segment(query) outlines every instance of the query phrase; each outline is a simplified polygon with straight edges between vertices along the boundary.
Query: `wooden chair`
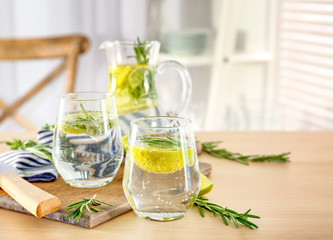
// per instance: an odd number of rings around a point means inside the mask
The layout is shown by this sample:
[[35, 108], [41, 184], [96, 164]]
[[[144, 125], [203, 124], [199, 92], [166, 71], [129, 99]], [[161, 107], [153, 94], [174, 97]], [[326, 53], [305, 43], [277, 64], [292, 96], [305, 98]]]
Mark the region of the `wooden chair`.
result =
[[63, 60], [59, 65], [30, 90], [11, 105], [6, 104], [0, 97], [0, 109], [2, 109], [2, 113], [0, 116], [0, 123], [9, 117], [12, 117], [15, 121], [28, 130], [36, 130], [34, 126], [23, 117], [17, 113], [17, 110], [25, 103], [35, 95], [63, 71], [67, 72], [64, 93], [73, 92], [74, 90], [78, 55], [88, 50], [89, 46], [89, 41], [86, 37], [78, 35], [72, 35], [70, 36], [66, 36], [50, 38], [26, 39], [0, 39], [0, 60], [13, 60], [36, 59], [41, 59], [62, 58]]

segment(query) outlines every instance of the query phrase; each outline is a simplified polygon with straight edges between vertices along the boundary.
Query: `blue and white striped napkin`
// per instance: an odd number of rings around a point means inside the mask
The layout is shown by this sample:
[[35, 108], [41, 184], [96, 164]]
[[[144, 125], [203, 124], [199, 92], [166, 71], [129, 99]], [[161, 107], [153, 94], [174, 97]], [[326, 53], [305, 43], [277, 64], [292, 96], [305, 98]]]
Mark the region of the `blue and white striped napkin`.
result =
[[[0, 161], [13, 167], [17, 170], [17, 174], [25, 179], [30, 182], [48, 182], [56, 180], [58, 176], [58, 173], [54, 165], [49, 161], [45, 159], [39, 157], [35, 155], [31, 152], [27, 150], [13, 150], [8, 152], [0, 154]], [[43, 148], [52, 154], [52, 148], [51, 146], [53, 138], [53, 132], [49, 130], [40, 130], [37, 135], [38, 144], [50, 144], [50, 146]]]
[[130, 126], [131, 121], [135, 120], [135, 119], [147, 117], [152, 116], [162, 116], [162, 112], [163, 112], [160, 107], [153, 107], [155, 108], [150, 108], [146, 110], [142, 110], [139, 112], [131, 113], [123, 115], [118, 117], [120, 128], [121, 128], [122, 136], [127, 135], [129, 134]]

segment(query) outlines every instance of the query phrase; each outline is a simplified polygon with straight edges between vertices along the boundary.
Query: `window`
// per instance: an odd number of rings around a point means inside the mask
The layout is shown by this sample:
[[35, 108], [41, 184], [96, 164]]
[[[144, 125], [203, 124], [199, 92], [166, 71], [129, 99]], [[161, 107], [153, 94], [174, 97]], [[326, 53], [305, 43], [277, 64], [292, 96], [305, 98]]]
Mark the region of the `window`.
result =
[[278, 82], [279, 102], [284, 118], [284, 125], [286, 129], [299, 130], [316, 130], [333, 129], [333, 21], [333, 1], [314, 0], [310, 1], [283, 0], [281, 4], [280, 20], [278, 46]]

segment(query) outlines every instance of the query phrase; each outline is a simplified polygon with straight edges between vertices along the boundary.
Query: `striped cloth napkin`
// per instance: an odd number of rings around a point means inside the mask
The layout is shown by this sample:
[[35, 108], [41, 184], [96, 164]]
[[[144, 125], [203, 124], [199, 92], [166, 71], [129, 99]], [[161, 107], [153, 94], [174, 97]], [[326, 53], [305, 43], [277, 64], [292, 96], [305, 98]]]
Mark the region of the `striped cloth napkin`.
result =
[[[0, 161], [13, 167], [17, 170], [17, 174], [25, 179], [30, 182], [48, 182], [56, 180], [58, 176], [58, 173], [54, 165], [48, 160], [39, 157], [27, 150], [13, 150], [8, 152], [0, 154]], [[37, 139], [38, 144], [51, 144], [43, 149], [47, 151], [52, 154], [52, 150], [51, 146], [53, 138], [53, 132], [49, 130], [40, 130], [37, 134]]]
[[[122, 136], [127, 135], [129, 134], [130, 126], [131, 121], [135, 120], [135, 119], [147, 117], [152, 116], [165, 116], [162, 114], [163, 112], [160, 107], [154, 107], [145, 110], [141, 110], [140, 112], [131, 113], [123, 115], [118, 117], [120, 128], [121, 128]], [[171, 115], [167, 113], [166, 115]]]

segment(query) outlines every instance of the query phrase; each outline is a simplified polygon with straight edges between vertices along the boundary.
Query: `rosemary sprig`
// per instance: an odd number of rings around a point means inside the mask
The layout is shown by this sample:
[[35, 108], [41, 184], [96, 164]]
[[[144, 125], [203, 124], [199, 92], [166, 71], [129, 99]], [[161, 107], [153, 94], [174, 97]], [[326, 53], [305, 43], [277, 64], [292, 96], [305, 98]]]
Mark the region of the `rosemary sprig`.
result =
[[[75, 120], [67, 121], [65, 123], [76, 129], [80, 130], [86, 134], [93, 137], [97, 137], [104, 133], [105, 129], [104, 121], [98, 121], [104, 119], [99, 119], [96, 117], [94, 117], [86, 111], [82, 104], [80, 102], [80, 107], [83, 113], [84, 117], [82, 116], [76, 116]], [[112, 129], [114, 122], [110, 119], [108, 119], [107, 126], [110, 129]]]
[[176, 139], [169, 137], [164, 138], [152, 137], [144, 137], [140, 139], [140, 142], [144, 143], [150, 146], [152, 146], [166, 148], [180, 147], [180, 141], [179, 141]]
[[90, 121], [96, 121], [96, 120], [93, 116], [89, 115], [83, 106], [81, 102], [80, 105], [80, 107], [82, 111], [86, 117], [85, 119], [83, 118], [81, 118], [81, 120]]
[[71, 209], [76, 208], [76, 209], [69, 214], [67, 215], [66, 219], [70, 218], [71, 216], [74, 220], [76, 218], [77, 223], [80, 219], [85, 209], [91, 212], [91, 210], [95, 211], [96, 212], [103, 212], [105, 211], [97, 208], [96, 207], [102, 204], [109, 205], [107, 206], [113, 207], [112, 205], [101, 201], [96, 199], [96, 194], [90, 199], [83, 198], [83, 200], [72, 204], [66, 207], [65, 210], [67, 211]]
[[221, 143], [221, 141], [216, 141], [214, 142], [203, 142], [202, 145], [202, 151], [203, 151], [217, 158], [224, 158], [235, 161], [242, 164], [247, 165], [251, 162], [274, 162], [285, 163], [289, 161], [289, 156], [290, 152], [288, 152], [276, 155], [243, 155], [240, 153], [231, 152], [227, 150], [222, 148], [218, 148], [219, 143]]
[[38, 145], [37, 142], [34, 141], [30, 139], [30, 140], [23, 141], [14, 138], [12, 142], [8, 141], [4, 143], [9, 146], [10, 146], [10, 150], [18, 150], [23, 149], [27, 150], [31, 152], [35, 155], [41, 158], [48, 160], [53, 164], [55, 164], [53, 162], [52, 155], [47, 151], [44, 148], [49, 146], [49, 144], [44, 144]]
[[46, 124], [43, 126], [42, 127], [43, 130], [48, 130], [54, 132], [55, 126], [55, 124]]
[[151, 47], [151, 45], [148, 45], [147, 47], [147, 42], [145, 41], [141, 42], [140, 38], [138, 36], [136, 42], [134, 42], [134, 50], [136, 55], [134, 56], [130, 56], [128, 57], [135, 58], [136, 58], [137, 64], [148, 64], [149, 62], [149, 54]]
[[231, 220], [235, 226], [235, 227], [239, 228], [239, 223], [244, 225], [250, 228], [251, 229], [258, 228], [258, 226], [247, 219], [249, 218], [253, 218], [260, 219], [260, 217], [255, 215], [250, 214], [248, 213], [252, 210], [250, 209], [248, 210], [244, 213], [239, 213], [235, 211], [221, 206], [207, 201], [209, 200], [203, 197], [198, 197], [195, 202], [194, 204], [198, 207], [200, 215], [204, 218], [204, 209], [208, 211], [213, 213], [214, 217], [215, 216], [219, 215], [222, 219], [225, 225], [228, 225], [228, 220]]

